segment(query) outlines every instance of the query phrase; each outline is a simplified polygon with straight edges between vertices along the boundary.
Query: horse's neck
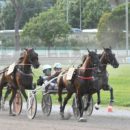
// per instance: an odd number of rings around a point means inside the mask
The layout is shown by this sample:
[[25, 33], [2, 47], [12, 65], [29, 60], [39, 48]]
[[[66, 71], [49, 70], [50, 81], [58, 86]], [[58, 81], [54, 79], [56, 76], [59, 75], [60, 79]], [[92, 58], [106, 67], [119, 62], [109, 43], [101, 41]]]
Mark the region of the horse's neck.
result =
[[[79, 69], [80, 70], [80, 74], [84, 75], [85, 77], [86, 75], [90, 75], [92, 73], [92, 70], [90, 68], [92, 67], [90, 66], [90, 61], [89, 61], [89, 58], [86, 58], [86, 60], [84, 62], [83, 65]], [[88, 70], [87, 69], [88, 69]], [[87, 71], [86, 71], [87, 70]]]
[[22, 72], [23, 70], [23, 72], [28, 74], [32, 72], [31, 67], [31, 65], [26, 57], [25, 57], [21, 63], [19, 63], [20, 67], [19, 67]]
[[102, 70], [100, 71], [106, 71], [107, 65], [108, 64], [104, 56], [102, 55], [100, 58], [101, 65], [100, 69]]
[[86, 58], [86, 59], [82, 65], [81, 68], [83, 69], [90, 68], [90, 63], [89, 58]]

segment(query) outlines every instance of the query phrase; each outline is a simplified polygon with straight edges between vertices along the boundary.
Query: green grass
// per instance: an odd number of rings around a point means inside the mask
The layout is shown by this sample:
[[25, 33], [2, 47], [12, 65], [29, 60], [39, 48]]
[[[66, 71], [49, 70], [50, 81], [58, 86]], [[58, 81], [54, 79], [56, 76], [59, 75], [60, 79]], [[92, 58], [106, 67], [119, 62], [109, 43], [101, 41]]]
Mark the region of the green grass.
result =
[[[115, 69], [110, 66], [108, 66], [107, 71], [108, 69], [109, 77], [109, 84], [112, 86], [114, 90], [114, 94], [115, 102], [114, 104], [118, 106], [130, 106], [130, 64], [122, 64], [118, 67], [120, 68]], [[101, 104], [107, 105], [108, 104], [110, 99], [110, 95], [109, 91], [103, 91], [102, 89], [101, 94]], [[42, 71], [39, 69], [37, 70], [33, 70], [34, 74], [34, 81], [35, 83], [38, 78], [39, 76], [40, 75], [42, 74]], [[53, 100], [53, 103], [58, 103], [57, 100], [58, 97], [57, 94], [55, 95], [51, 95]], [[37, 97], [39, 102], [41, 102], [41, 92], [38, 92]], [[96, 103], [97, 98], [96, 94], [94, 94], [94, 100]]]
[[[108, 67], [109, 77], [110, 81], [109, 79], [109, 84], [113, 87], [114, 91], [115, 103], [115, 105], [126, 106], [130, 106], [130, 64], [123, 64], [118, 67], [120, 68], [115, 69], [111, 67]], [[102, 91], [102, 101], [103, 103], [107, 103], [109, 100], [109, 92], [106, 92]]]

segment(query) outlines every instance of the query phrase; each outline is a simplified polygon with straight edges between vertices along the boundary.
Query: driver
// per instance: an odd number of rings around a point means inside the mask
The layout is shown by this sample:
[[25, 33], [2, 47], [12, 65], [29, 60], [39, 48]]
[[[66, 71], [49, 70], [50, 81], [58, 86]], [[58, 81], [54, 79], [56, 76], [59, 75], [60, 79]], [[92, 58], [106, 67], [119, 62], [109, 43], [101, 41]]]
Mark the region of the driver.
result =
[[[55, 63], [53, 67], [54, 71], [54, 72], [51, 76], [51, 71], [52, 69], [50, 65], [45, 65], [43, 66], [43, 70], [44, 76], [40, 76], [37, 82], [38, 85], [42, 85], [44, 83], [42, 82], [48, 81], [56, 77], [60, 74], [62, 70], [62, 66], [61, 63]], [[46, 91], [49, 89], [53, 90], [56, 89], [57, 85], [57, 79], [54, 80], [47, 86], [45, 88]]]
[[40, 85], [41, 86], [46, 79], [47, 81], [49, 76], [50, 77], [51, 76], [51, 72], [52, 68], [51, 65], [47, 65], [49, 64], [43, 66], [43, 70], [42, 70], [44, 75], [43, 76], [39, 76], [39, 79], [37, 81], [37, 85]]

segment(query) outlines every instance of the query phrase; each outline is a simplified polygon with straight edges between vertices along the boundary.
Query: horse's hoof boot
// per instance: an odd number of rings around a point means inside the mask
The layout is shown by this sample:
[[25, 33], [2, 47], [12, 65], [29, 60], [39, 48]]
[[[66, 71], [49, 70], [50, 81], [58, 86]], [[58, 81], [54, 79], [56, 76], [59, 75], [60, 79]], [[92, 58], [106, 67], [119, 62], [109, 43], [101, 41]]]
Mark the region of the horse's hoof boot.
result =
[[87, 119], [82, 117], [80, 118], [79, 118], [78, 122], [87, 122]]

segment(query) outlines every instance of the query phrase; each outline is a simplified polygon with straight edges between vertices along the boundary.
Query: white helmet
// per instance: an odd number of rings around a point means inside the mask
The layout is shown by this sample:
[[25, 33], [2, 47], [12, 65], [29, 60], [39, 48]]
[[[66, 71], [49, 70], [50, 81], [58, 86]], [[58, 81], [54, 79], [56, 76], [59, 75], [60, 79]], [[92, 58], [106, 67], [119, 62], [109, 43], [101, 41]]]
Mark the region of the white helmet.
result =
[[52, 68], [51, 65], [44, 65], [43, 68], [43, 70], [50, 69]]
[[62, 67], [61, 63], [55, 63], [54, 66], [54, 68], [61, 69]]

